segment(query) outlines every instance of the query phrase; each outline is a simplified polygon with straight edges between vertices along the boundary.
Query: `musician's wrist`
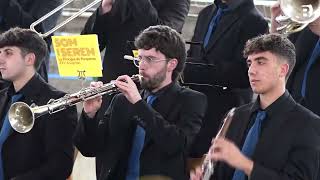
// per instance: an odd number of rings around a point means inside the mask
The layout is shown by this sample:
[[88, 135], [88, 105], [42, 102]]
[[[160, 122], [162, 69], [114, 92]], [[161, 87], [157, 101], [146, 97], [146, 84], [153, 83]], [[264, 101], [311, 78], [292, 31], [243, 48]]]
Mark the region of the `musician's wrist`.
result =
[[240, 169], [244, 171], [247, 176], [250, 177], [251, 173], [253, 169], [254, 162], [251, 160], [245, 157], [242, 164]]
[[91, 119], [93, 119], [95, 117], [96, 113], [97, 112], [89, 112], [91, 113], [86, 113], [87, 117]]
[[133, 99], [128, 100], [133, 104], [135, 104], [143, 99], [142, 98], [140, 95], [141, 94], [137, 95], [133, 97], [131, 98]]

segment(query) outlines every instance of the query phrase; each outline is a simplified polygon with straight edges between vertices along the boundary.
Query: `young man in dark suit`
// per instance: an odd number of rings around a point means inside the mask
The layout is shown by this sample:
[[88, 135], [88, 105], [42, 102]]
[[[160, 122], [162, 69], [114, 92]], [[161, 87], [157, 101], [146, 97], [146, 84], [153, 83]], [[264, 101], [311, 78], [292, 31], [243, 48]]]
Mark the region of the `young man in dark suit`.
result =
[[202, 63], [202, 65], [187, 64], [184, 73], [184, 79], [186, 83], [207, 84], [209, 85], [199, 85], [191, 84], [190, 88], [201, 92], [208, 96], [208, 110], [205, 117], [203, 125], [196, 140], [191, 153], [191, 157], [200, 157], [207, 151], [210, 146], [211, 139], [215, 136], [221, 123], [221, 119], [230, 108], [239, 106], [251, 102], [252, 94], [247, 75], [247, 67], [244, 59], [242, 55], [242, 51], [246, 41], [251, 38], [268, 31], [268, 25], [264, 18], [254, 5], [253, 0], [215, 0], [213, 4], [206, 7], [200, 12], [197, 21], [192, 40], [194, 42], [202, 42], [201, 45], [191, 45], [188, 55], [192, 63]]
[[[0, 91], [0, 121], [1, 125], [0, 138], [0, 149], [1, 153], [0, 160], [0, 179], [29, 180], [65, 180], [71, 173], [73, 165], [74, 155], [74, 148], [72, 142], [72, 135], [76, 126], [77, 120], [76, 108], [72, 108], [49, 115], [48, 113], [43, 115], [35, 120], [33, 127], [30, 131], [24, 134], [19, 133], [13, 130], [9, 124], [9, 109], [14, 101], [20, 101], [29, 105], [34, 104], [41, 106], [46, 105], [50, 99], [57, 99], [65, 95], [64, 93], [47, 84], [36, 71], [48, 52], [47, 46], [44, 40], [34, 32], [26, 29], [14, 28], [5, 32], [0, 35], [0, 71], [4, 80], [10, 81], [10, 86]], [[17, 119], [20, 118], [26, 122], [30, 121], [30, 117], [21, 115], [28, 115], [27, 111], [16, 109], [12, 114], [17, 115]]]
[[[293, 44], [286, 38], [277, 34], [270, 34], [257, 37], [248, 41], [244, 50], [244, 54], [247, 59], [249, 80], [253, 91], [259, 95], [255, 102], [242, 106], [236, 109], [232, 122], [225, 138], [214, 138], [208, 158], [218, 162], [214, 175], [215, 180], [226, 180], [224, 179], [241, 180], [247, 179], [256, 180], [278, 180], [301, 179], [316, 180], [319, 173], [320, 133], [320, 118], [310, 111], [294, 101], [294, 100], [286, 89], [286, 82], [295, 64], [295, 49]], [[192, 173], [192, 180], [196, 180], [201, 179], [201, 171], [199, 168], [196, 173]]]
[[[186, 170], [186, 156], [191, 143], [194, 137], [200, 129], [202, 119], [204, 115], [206, 107], [206, 97], [201, 93], [182, 87], [177, 83], [177, 79], [184, 67], [186, 54], [184, 41], [178, 32], [167, 26], [151, 26], [145, 30], [136, 38], [135, 43], [138, 50], [138, 58], [134, 60], [139, 69], [139, 73], [142, 77], [140, 84], [143, 90], [139, 92], [135, 84], [129, 76], [125, 75], [118, 77], [115, 83], [121, 94], [115, 96], [112, 101], [109, 108], [102, 119], [97, 118], [97, 113], [101, 106], [101, 98], [85, 101], [84, 108], [74, 139], [76, 145], [82, 154], [86, 156], [96, 156], [97, 179], [100, 180], [125, 180], [137, 179], [141, 177], [156, 175], [164, 176], [168, 179], [187, 179], [188, 173]], [[103, 84], [99, 82], [97, 83], [92, 83], [92, 87], [99, 87]]]

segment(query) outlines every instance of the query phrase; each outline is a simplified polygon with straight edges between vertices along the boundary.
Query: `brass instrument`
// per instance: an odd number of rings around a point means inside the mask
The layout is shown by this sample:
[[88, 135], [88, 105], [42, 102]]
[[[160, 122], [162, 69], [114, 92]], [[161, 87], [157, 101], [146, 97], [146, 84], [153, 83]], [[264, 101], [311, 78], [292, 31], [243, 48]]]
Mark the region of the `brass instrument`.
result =
[[320, 1], [318, 0], [279, 0], [280, 3], [280, 7], [284, 15], [283, 15], [276, 17], [276, 21], [281, 25], [277, 29], [277, 31], [283, 34], [289, 34], [294, 33], [300, 31], [307, 26], [307, 25], [315, 20], [320, 17]]
[[[81, 102], [100, 96], [107, 94], [109, 95], [115, 93], [119, 92], [114, 82], [110, 82], [105, 84], [100, 87], [96, 88], [91, 87], [85, 88], [75, 93], [71, 94], [67, 94], [60, 98], [55, 100], [51, 99], [46, 105], [40, 106], [33, 104], [30, 106], [23, 102], [17, 102], [11, 105], [9, 111], [8, 115], [9, 121], [11, 125], [14, 130], [20, 133], [25, 133], [30, 131], [33, 127], [35, 119], [45, 114], [52, 114], [63, 110], [68, 107], [73, 106]], [[138, 75], [134, 75], [130, 78], [135, 82], [140, 82], [142, 77], [142, 76]]]
[[[201, 169], [202, 167], [203, 172], [202, 176], [202, 180], [209, 180], [211, 176], [214, 172], [214, 169], [216, 165], [216, 162], [206, 157], [203, 163]], [[234, 113], [235, 109], [236, 108], [232, 108], [228, 113], [224, 119], [223, 125], [222, 126], [216, 136], [216, 138], [221, 137], [225, 137], [225, 136], [233, 118]], [[211, 149], [209, 149], [208, 156], [211, 152]]]
[[48, 13], [37, 20], [30, 25], [30, 29], [37, 33], [40, 37], [44, 38], [48, 36], [60, 28], [74, 19], [83, 13], [97, 4], [103, 0], [96, 0], [87, 5], [71, 16], [64, 21], [60, 23], [47, 32], [43, 33], [38, 32], [35, 30], [35, 26], [36, 26], [63, 8], [75, 0], [67, 0], [62, 4]]

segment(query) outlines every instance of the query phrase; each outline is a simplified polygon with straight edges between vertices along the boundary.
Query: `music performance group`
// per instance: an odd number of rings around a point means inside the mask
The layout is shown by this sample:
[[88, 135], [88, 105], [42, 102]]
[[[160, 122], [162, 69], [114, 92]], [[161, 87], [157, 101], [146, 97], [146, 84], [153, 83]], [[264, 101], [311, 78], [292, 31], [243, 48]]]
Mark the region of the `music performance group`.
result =
[[[187, 52], [185, 42], [180, 32], [190, 5], [188, 0], [143, 0], [139, 1], [117, 0], [103, 0], [86, 24], [82, 34], [94, 33], [98, 35], [100, 48], [105, 50], [103, 76], [99, 81], [91, 83], [89, 87], [72, 94], [66, 94], [47, 83], [37, 71], [48, 54], [48, 43], [35, 31], [18, 27], [11, 28], [0, 34], [0, 70], [2, 79], [7, 83], [0, 91], [0, 180], [62, 180], [71, 179], [75, 150], [88, 157], [96, 157], [96, 180], [188, 180], [284, 180], [288, 179], [315, 180], [320, 178], [320, 112], [317, 100], [320, 96], [320, 86], [316, 81], [318, 76], [320, 53], [320, 0], [291, 2], [284, 0], [271, 7], [271, 29], [265, 19], [258, 11], [251, 0], [217, 0], [199, 13], [190, 48]], [[132, 61], [122, 61], [124, 55], [130, 55], [129, 46], [138, 50], [138, 57], [132, 57]], [[83, 109], [78, 119], [75, 105], [83, 101]], [[312, 12], [305, 16], [305, 8], [310, 9], [311, 5]], [[296, 12], [285, 13], [292, 7]], [[282, 19], [291, 20], [287, 25]]]

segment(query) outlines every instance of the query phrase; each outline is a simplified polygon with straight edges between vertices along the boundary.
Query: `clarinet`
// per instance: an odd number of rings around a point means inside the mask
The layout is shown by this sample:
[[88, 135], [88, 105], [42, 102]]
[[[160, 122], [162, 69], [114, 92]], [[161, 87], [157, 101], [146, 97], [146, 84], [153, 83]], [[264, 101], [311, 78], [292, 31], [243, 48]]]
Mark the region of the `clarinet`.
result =
[[[211, 176], [214, 172], [215, 167], [217, 162], [212, 160], [208, 158], [208, 156], [211, 152], [211, 149], [209, 149], [208, 154], [205, 158], [205, 159], [201, 167], [203, 171], [202, 176], [202, 180], [209, 180]], [[225, 136], [233, 118], [234, 113], [235, 109], [236, 108], [232, 108], [228, 113], [225, 118], [224, 117], [223, 123], [215, 138], [221, 137], [225, 137]]]

